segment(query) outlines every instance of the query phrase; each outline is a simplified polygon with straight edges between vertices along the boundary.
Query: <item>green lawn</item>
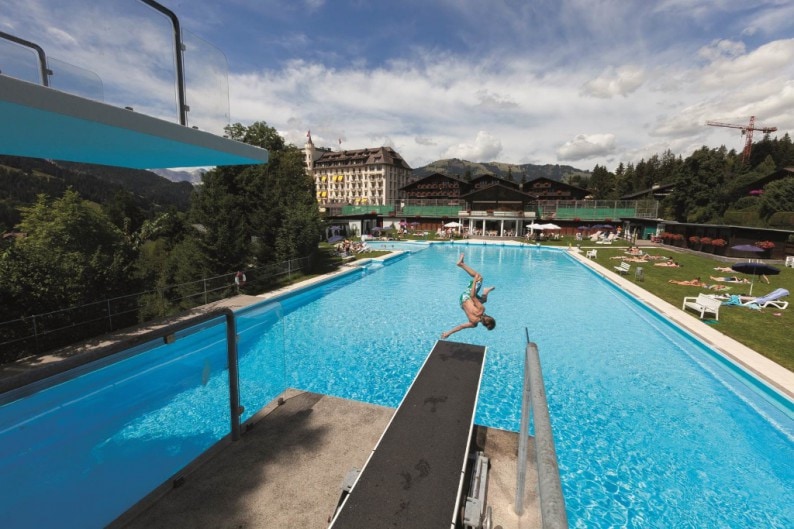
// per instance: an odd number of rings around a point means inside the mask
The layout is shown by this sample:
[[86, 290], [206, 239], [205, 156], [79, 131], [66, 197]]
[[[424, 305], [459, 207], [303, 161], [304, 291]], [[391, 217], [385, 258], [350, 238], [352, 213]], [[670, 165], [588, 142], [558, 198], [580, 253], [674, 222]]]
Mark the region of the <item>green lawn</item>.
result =
[[[713, 328], [753, 349], [790, 370], [794, 371], [794, 335], [791, 330], [794, 319], [794, 298], [789, 297], [790, 306], [784, 310], [768, 308], [759, 311], [737, 306], [724, 306], [720, 309], [718, 322], [710, 321]], [[643, 267], [644, 281], [636, 282], [633, 273], [629, 273], [628, 278], [644, 289], [679, 308], [685, 296], [695, 296], [699, 293], [714, 293], [706, 288], [672, 284], [668, 280], [689, 280], [697, 277], [709, 284], [721, 284], [730, 286], [729, 294], [748, 294], [750, 284], [718, 283], [709, 279], [710, 276], [726, 276], [751, 277], [735, 272], [722, 272], [714, 270], [715, 267], [730, 267], [731, 263], [706, 255], [678, 252], [668, 247], [660, 246], [643, 248], [647, 253], [669, 256], [682, 265], [681, 268], [656, 267], [651, 263], [631, 263], [633, 271], [637, 265]], [[794, 269], [774, 264], [782, 272], [778, 275], [769, 276], [770, 284], [754, 281], [752, 294], [760, 296], [780, 287], [794, 293]], [[625, 247], [599, 246], [597, 263], [610, 269], [621, 261], [610, 257], [625, 255]], [[693, 318], [699, 317], [696, 313]]]

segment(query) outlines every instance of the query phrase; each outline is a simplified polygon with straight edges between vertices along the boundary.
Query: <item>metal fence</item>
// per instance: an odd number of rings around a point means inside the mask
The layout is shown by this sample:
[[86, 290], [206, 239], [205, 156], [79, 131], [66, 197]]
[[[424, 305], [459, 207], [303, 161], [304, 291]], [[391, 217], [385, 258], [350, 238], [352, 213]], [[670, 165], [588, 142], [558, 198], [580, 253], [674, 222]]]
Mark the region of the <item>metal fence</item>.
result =
[[307, 269], [310, 263], [309, 256], [245, 270], [245, 282], [238, 278], [236, 273], [225, 274], [185, 283], [169, 285], [146, 291], [103, 300], [50, 312], [31, 315], [0, 323], [0, 363], [5, 363], [25, 356], [36, 355], [89, 338], [181, 312], [188, 309], [237, 295], [248, 288], [265, 290], [280, 279]]
[[[529, 210], [524, 216], [532, 216], [537, 211], [542, 218], [576, 221], [616, 221], [622, 218], [658, 218], [659, 202], [655, 200], [541, 200], [536, 202], [529, 202], [527, 206]], [[462, 200], [452, 199], [402, 199], [386, 205], [375, 205], [363, 206], [359, 205], [327, 204], [323, 206], [326, 216], [336, 216], [374, 214], [385, 216], [395, 215], [399, 216], [460, 217], [462, 212], [467, 210], [471, 205]]]

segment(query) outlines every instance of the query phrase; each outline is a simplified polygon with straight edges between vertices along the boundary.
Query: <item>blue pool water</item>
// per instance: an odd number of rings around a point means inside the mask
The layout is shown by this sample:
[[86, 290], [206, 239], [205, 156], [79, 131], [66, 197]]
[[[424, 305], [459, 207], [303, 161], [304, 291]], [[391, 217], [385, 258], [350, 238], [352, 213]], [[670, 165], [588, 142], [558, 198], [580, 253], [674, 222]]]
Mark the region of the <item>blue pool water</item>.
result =
[[[497, 285], [486, 306], [498, 323], [493, 332], [480, 327], [453, 335], [450, 339], [488, 345], [488, 355], [477, 415], [478, 424], [517, 431], [525, 328], [539, 347], [571, 527], [606, 528], [677, 527], [794, 528], [794, 507], [790, 499], [794, 484], [794, 404], [779, 395], [768, 396], [729, 363], [560, 252], [542, 248], [487, 247], [464, 246], [467, 262], [485, 276], [485, 285]], [[103, 526], [229, 431], [224, 329], [216, 324], [177, 341], [179, 347], [155, 345], [124, 362], [103, 368], [0, 407], [0, 518], [19, 526]], [[454, 264], [461, 247], [401, 245], [414, 251], [410, 255], [368, 267], [304, 292], [239, 312], [241, 398], [248, 418], [287, 386], [395, 407], [441, 332], [465, 321], [456, 301], [469, 278]], [[104, 508], [91, 520], [83, 506], [100, 503]], [[53, 506], [54, 517], [36, 507], [44, 501]]]

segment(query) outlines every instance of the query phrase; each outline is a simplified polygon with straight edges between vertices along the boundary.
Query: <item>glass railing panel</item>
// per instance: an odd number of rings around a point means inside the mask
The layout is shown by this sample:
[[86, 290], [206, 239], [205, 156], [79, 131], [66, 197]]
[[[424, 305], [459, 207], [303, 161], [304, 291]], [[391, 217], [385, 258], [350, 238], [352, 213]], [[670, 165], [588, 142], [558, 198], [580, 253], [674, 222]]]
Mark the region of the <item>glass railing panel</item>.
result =
[[[106, 0], [102, 2], [74, 5], [57, 0], [41, 0], [40, 10], [47, 15], [28, 18], [16, 37], [42, 47], [53, 75], [49, 79], [51, 87], [70, 93], [173, 122], [180, 122], [177, 62], [177, 40], [172, 21], [168, 16], [141, 1], [127, 0]], [[230, 123], [228, 67], [227, 59], [218, 48], [186, 29], [181, 21], [181, 44], [184, 61], [185, 101], [189, 109], [186, 124], [221, 136]], [[0, 39], [0, 73], [37, 84], [44, 84], [36, 51], [12, 41]]]
[[0, 39], [0, 74], [36, 84], [43, 84], [41, 77], [41, 71], [38, 53], [32, 49], [1, 38]]
[[[162, 339], [145, 343], [123, 354], [128, 358], [115, 362], [111, 359], [102, 366], [0, 407], [0, 474], [6, 482], [15, 484], [0, 497], [0, 507], [6, 527], [104, 527], [230, 432], [229, 382], [225, 320], [220, 318], [178, 333], [172, 343], [166, 345]], [[92, 506], [76, 510], [76, 505]]]
[[105, 0], [101, 5], [103, 24], [103, 33], [97, 37], [97, 46], [102, 56], [97, 58], [95, 54], [86, 57], [92, 63], [90, 67], [95, 70], [93, 60], [99, 60], [104, 70], [97, 70], [105, 83], [107, 101], [115, 106], [132, 108], [137, 112], [172, 122], [179, 122], [175, 45], [174, 31], [169, 17], [138, 0]]
[[240, 403], [243, 408], [243, 412], [240, 417], [241, 422], [249, 419], [287, 389], [285, 355], [285, 335], [282, 308], [280, 303], [261, 304], [236, 314], [236, 321], [238, 337], [239, 371]]
[[228, 65], [225, 55], [216, 47], [190, 32], [183, 29], [182, 36], [185, 49], [184, 53], [186, 98], [189, 109], [188, 116], [188, 125], [219, 135], [224, 134], [224, 128], [230, 124], [228, 75]]
[[48, 57], [47, 62], [51, 73], [49, 77], [49, 86], [55, 89], [85, 98], [97, 101], [104, 102], [104, 88], [101, 78], [94, 72], [73, 65], [52, 57]]

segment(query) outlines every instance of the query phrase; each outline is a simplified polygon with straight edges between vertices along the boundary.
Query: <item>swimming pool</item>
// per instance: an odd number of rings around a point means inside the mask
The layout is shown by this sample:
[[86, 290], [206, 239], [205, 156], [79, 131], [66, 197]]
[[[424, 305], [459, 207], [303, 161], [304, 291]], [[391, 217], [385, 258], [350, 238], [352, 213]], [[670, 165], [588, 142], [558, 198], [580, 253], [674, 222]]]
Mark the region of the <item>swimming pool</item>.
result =
[[[525, 327], [540, 351], [571, 527], [792, 527], [794, 519], [790, 496], [794, 483], [794, 405], [779, 395], [767, 398], [721, 358], [560, 251], [543, 248], [489, 247], [472, 245], [463, 247], [468, 262], [497, 287], [486, 307], [498, 320], [492, 333], [480, 327], [453, 335], [452, 339], [488, 345], [488, 359], [477, 415], [478, 424], [517, 431]], [[223, 328], [211, 325], [181, 341], [177, 354], [160, 345], [117, 365], [107, 367], [0, 408], [0, 462], [4, 483], [16, 483], [0, 497], [0, 518], [45, 523], [49, 520], [35, 507], [52, 496], [56, 522], [64, 522], [75, 505], [103, 503], [111, 490], [115, 505], [87, 524], [85, 510], [73, 513], [76, 526], [101, 526], [119, 515], [135, 496], [144, 494], [228, 432], [228, 403], [225, 399]], [[456, 301], [468, 278], [454, 264], [461, 246], [432, 245], [383, 265], [372, 265], [288, 297], [239, 312], [241, 398], [248, 418], [287, 386], [395, 407], [440, 333], [464, 320]], [[158, 456], [144, 456], [160, 473], [145, 475], [139, 455], [152, 449]], [[130, 481], [135, 481], [135, 493], [116, 501]], [[118, 409], [132, 400], [135, 414]]]

